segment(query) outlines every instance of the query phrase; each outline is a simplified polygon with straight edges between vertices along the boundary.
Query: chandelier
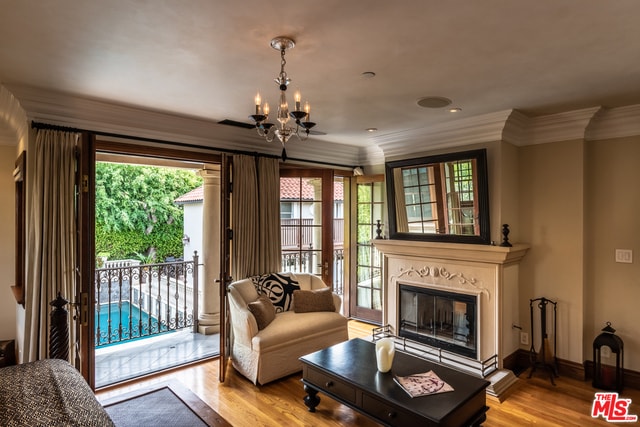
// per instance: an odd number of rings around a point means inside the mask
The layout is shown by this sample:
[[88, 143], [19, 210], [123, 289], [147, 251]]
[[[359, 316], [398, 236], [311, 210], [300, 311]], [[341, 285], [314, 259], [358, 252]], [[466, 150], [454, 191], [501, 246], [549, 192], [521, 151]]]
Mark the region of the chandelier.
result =
[[[268, 121], [270, 109], [268, 102], [263, 103], [259, 92], [255, 98], [255, 114], [248, 116], [254, 121], [258, 134], [270, 143], [277, 136], [283, 146], [282, 155], [283, 162], [287, 159], [285, 145], [293, 135], [302, 142], [308, 138], [310, 131], [315, 125], [310, 119], [310, 103], [304, 102], [304, 109], [301, 109], [301, 96], [299, 90], [294, 94], [295, 106], [294, 111], [289, 112], [289, 106], [286, 97], [286, 90], [291, 81], [285, 70], [285, 52], [295, 46], [295, 42], [291, 38], [280, 36], [271, 40], [270, 44], [272, 48], [280, 51], [281, 57], [281, 67], [279, 76], [274, 79], [280, 90], [280, 97], [276, 117], [277, 125]], [[294, 124], [290, 124], [290, 119], [294, 119]]]

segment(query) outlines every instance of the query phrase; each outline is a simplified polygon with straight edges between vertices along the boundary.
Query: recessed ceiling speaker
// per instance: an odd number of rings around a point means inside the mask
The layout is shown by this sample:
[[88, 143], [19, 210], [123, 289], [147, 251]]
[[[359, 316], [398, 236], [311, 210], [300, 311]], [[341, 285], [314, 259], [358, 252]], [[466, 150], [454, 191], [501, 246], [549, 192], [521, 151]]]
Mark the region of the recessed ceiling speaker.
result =
[[453, 102], [449, 99], [444, 97], [432, 96], [420, 98], [417, 102], [418, 105], [424, 108], [442, 108], [448, 106]]

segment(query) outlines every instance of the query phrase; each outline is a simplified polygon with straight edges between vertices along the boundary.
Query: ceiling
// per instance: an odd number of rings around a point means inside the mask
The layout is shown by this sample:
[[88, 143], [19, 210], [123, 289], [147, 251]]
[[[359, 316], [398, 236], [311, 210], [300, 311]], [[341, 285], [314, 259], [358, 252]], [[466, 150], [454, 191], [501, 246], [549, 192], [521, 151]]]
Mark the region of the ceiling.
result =
[[[540, 0], [527, 2], [507, 0], [460, 1], [422, 0], [405, 1], [373, 0], [333, 0], [293, 2], [283, 7], [283, 2], [263, 0], [224, 1], [86, 0], [2, 0], [0, 20], [0, 83], [7, 86], [24, 85], [55, 90], [110, 102], [215, 121], [227, 119], [249, 123], [248, 115], [253, 113], [253, 99], [257, 91], [274, 106], [279, 92], [273, 80], [279, 74], [280, 54], [268, 45], [273, 36], [286, 35], [296, 40], [296, 47], [286, 54], [288, 76], [293, 80], [290, 88], [301, 90], [303, 99], [311, 103], [316, 130], [327, 134], [317, 140], [365, 147], [381, 136], [511, 109], [533, 117], [596, 106], [615, 107], [640, 103], [640, 3], [636, 0]], [[447, 108], [421, 108], [417, 99], [428, 96], [448, 97], [461, 111], [452, 114]], [[374, 72], [376, 77], [366, 78], [364, 72]], [[378, 128], [374, 134], [366, 128]]]

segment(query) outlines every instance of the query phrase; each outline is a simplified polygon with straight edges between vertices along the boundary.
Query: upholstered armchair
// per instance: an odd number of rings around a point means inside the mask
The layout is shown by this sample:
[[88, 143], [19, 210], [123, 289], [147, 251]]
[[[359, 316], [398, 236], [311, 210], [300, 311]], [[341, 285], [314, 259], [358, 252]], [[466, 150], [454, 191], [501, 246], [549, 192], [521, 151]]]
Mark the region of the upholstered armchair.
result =
[[311, 274], [278, 273], [240, 280], [229, 284], [228, 293], [232, 334], [231, 357], [234, 368], [255, 384], [264, 384], [300, 371], [302, 367], [299, 357], [343, 341], [348, 339], [348, 321], [341, 313], [341, 298], [330, 290], [321, 279]]

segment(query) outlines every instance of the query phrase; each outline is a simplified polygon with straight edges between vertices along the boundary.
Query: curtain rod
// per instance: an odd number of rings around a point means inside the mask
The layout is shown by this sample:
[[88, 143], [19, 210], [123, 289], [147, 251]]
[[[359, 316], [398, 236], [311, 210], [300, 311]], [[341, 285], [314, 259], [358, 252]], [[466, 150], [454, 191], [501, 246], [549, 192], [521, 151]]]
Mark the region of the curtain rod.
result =
[[[193, 148], [202, 149], [232, 154], [239, 154], [248, 155], [256, 157], [275, 158], [280, 158], [280, 156], [263, 153], [229, 149], [216, 147], [207, 147], [194, 144], [143, 137], [91, 130], [50, 124], [40, 122], [32, 121], [30, 126], [34, 129], [45, 129], [69, 132], [83, 133], [85, 132], [101, 136], [128, 139], [136, 141], [158, 143], [173, 145], [186, 148]], [[320, 161], [288, 157], [289, 160], [329, 166], [334, 166], [354, 169], [357, 166]]]

